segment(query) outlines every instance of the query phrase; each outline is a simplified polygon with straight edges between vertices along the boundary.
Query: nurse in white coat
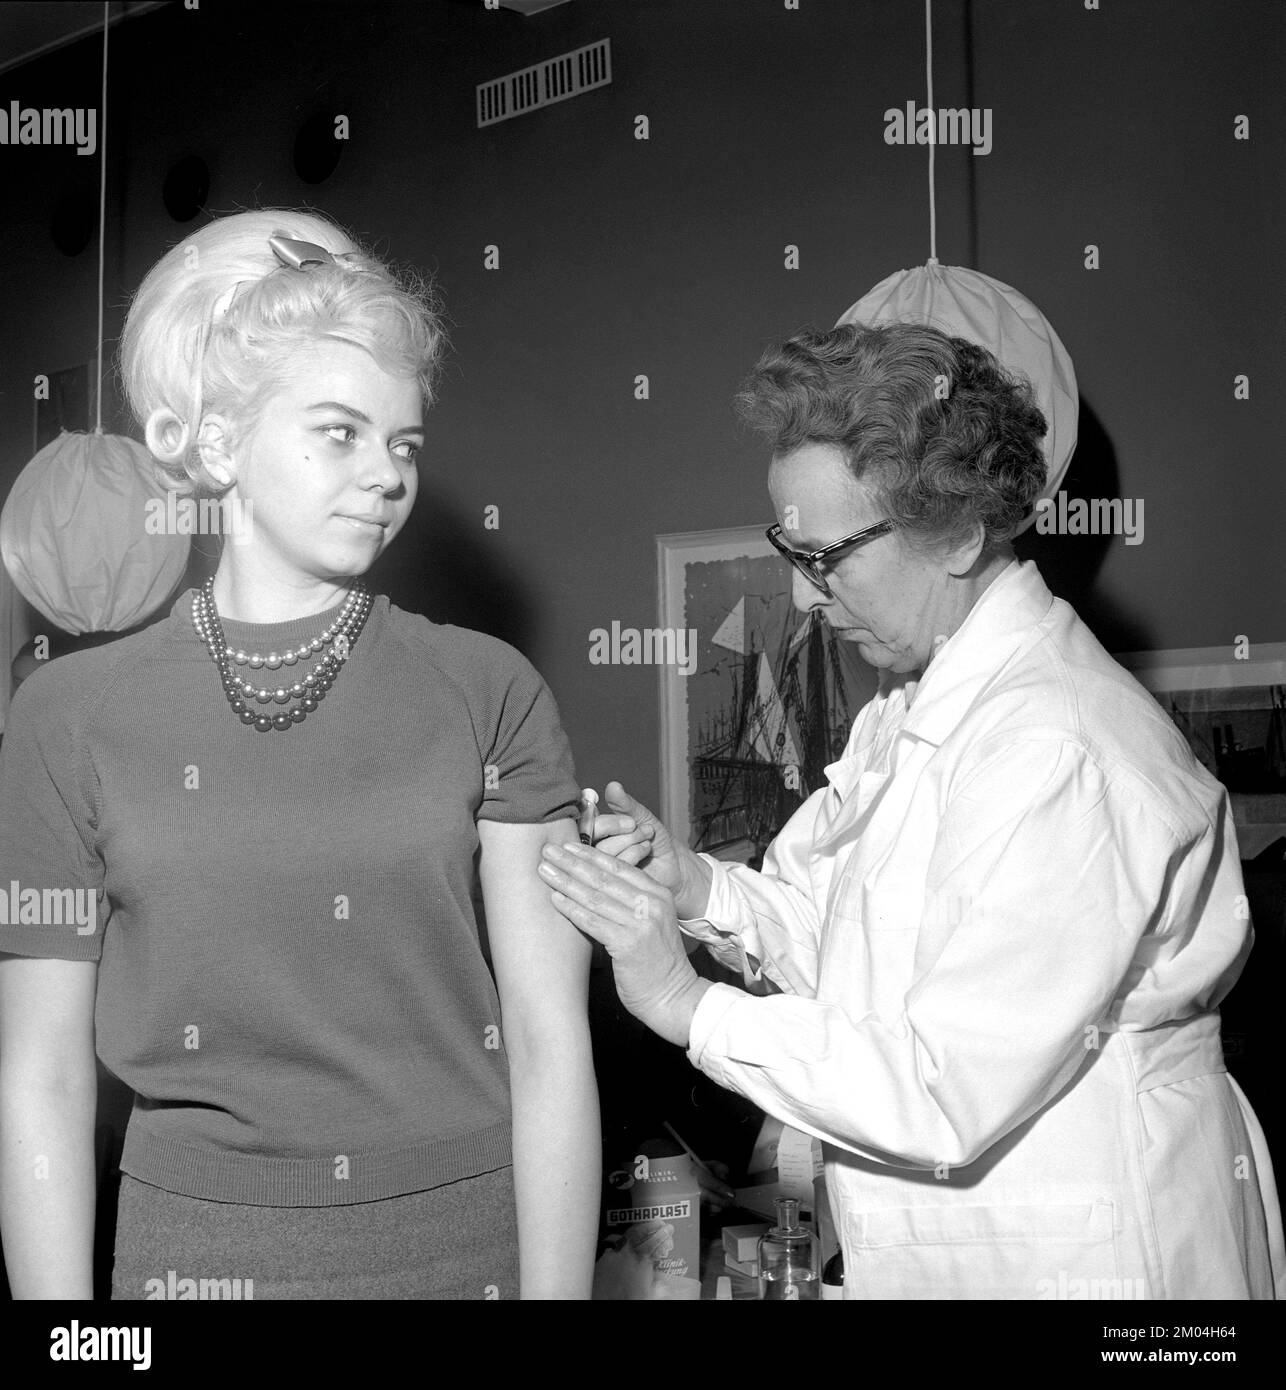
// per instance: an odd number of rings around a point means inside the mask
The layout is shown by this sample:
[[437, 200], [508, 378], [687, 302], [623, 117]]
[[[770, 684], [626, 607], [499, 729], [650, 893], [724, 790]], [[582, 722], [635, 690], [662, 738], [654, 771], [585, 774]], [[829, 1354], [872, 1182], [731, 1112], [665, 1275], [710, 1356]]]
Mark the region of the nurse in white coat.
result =
[[[801, 609], [815, 610], [881, 674], [879, 692], [858, 716], [845, 751], [769, 848], [760, 873], [691, 853], [621, 788], [611, 785], [598, 848], [547, 849], [543, 871], [563, 915], [610, 950], [621, 1002], [657, 1033], [687, 1048], [693, 1065], [787, 1123], [822, 1138], [849, 1298], [1017, 1298], [1273, 1299], [1284, 1291], [1282, 1228], [1269, 1157], [1257, 1119], [1223, 1063], [1218, 1006], [1243, 969], [1253, 941], [1228, 798], [1152, 699], [1008, 543], [1044, 484], [1041, 413], [985, 350], [925, 327], [846, 328], [802, 334], [765, 354], [739, 401], [773, 447], [769, 484]], [[764, 997], [698, 978], [688, 962], [679, 927], [752, 982], [766, 976], [781, 992]]]

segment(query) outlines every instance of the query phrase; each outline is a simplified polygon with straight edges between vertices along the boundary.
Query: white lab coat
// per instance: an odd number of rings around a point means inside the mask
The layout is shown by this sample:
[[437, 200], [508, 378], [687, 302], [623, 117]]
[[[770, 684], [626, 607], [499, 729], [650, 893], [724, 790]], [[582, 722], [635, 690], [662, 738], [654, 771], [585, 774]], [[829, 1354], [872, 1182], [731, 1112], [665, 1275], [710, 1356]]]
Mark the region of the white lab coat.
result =
[[1033, 563], [1013, 561], [991, 584], [915, 686], [893, 676], [859, 715], [844, 754], [771, 845], [761, 873], [717, 863], [705, 918], [682, 926], [751, 982], [765, 974], [786, 992], [762, 998], [721, 983], [707, 991], [692, 1020], [689, 1056], [694, 1065], [773, 1115], [824, 1140], [828, 1191], [843, 1246], [847, 1298], [1272, 1298], [1284, 1292], [1282, 1228], [1270, 1162], [1257, 1119], [1223, 1064], [1217, 1007], [1245, 964], [1252, 940], [1229, 801], [1149, 694], [1107, 654], [1068, 604], [1052, 597]]

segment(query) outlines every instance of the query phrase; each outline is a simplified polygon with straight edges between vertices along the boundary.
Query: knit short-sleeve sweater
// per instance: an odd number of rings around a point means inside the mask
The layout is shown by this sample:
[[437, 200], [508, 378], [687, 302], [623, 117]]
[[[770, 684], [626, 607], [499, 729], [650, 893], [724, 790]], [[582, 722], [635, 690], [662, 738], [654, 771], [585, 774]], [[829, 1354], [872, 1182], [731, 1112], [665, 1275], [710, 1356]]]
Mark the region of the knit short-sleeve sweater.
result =
[[[378, 597], [340, 675], [317, 711], [287, 731], [256, 732], [231, 713], [215, 667], [192, 623], [192, 590], [158, 623], [141, 633], [55, 660], [32, 675], [14, 697], [0, 753], [0, 952], [99, 962], [95, 1020], [98, 1056], [136, 1092], [121, 1168], [138, 1179], [183, 1195], [228, 1202], [289, 1206], [349, 1204], [417, 1191], [503, 1167], [511, 1161], [508, 1074], [498, 1000], [475, 911], [477, 820], [537, 823], [575, 815], [577, 791], [568, 744], [550, 690], [518, 651], [494, 638], [408, 613]], [[285, 651], [318, 634], [339, 608], [277, 625], [223, 621], [232, 648]]]

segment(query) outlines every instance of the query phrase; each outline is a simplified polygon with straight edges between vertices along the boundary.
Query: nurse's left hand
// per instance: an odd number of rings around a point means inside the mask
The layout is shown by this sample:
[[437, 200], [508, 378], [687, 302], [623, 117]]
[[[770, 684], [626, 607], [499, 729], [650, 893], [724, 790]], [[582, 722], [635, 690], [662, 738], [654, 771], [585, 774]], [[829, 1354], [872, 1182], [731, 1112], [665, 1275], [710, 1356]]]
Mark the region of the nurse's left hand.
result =
[[687, 1048], [692, 1015], [711, 983], [699, 977], [689, 963], [678, 924], [672, 894], [640, 870], [598, 850], [582, 845], [545, 845], [539, 873], [553, 891], [552, 902], [570, 922], [605, 947], [611, 957], [618, 995], [627, 1010], [661, 1037]]

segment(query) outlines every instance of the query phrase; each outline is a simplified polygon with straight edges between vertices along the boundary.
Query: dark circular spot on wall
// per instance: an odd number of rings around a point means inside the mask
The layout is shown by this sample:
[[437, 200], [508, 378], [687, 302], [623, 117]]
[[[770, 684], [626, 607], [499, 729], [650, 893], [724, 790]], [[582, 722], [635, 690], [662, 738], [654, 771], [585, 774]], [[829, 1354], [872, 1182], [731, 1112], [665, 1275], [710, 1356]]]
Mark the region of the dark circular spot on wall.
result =
[[94, 234], [97, 223], [97, 198], [94, 189], [87, 184], [66, 189], [58, 198], [51, 217], [51, 236], [58, 249], [68, 256], [77, 256], [88, 246]]
[[316, 112], [302, 124], [295, 137], [293, 156], [294, 169], [300, 179], [306, 183], [315, 184], [324, 181], [336, 169], [342, 150], [342, 142], [336, 138], [336, 112]]
[[165, 207], [173, 219], [178, 222], [189, 222], [203, 209], [210, 192], [210, 173], [205, 161], [198, 156], [192, 155], [178, 160], [170, 169], [165, 178], [162, 194]]

